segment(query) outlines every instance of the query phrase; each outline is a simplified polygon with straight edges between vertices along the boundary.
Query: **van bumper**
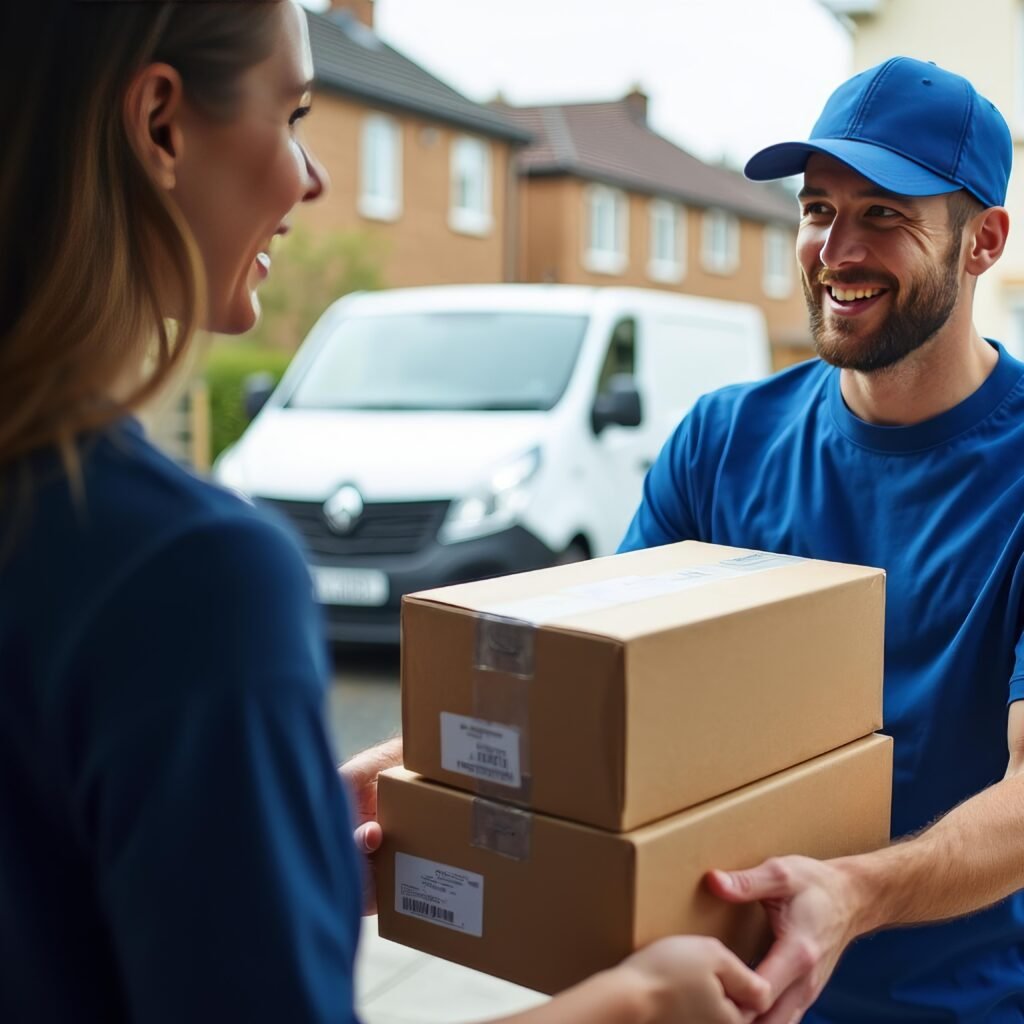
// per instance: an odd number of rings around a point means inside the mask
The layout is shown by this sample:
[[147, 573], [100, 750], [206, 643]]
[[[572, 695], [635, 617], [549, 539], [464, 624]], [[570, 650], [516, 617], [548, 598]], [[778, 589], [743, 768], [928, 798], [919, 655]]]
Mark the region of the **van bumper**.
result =
[[385, 604], [373, 607], [333, 604], [321, 604], [327, 638], [335, 643], [396, 645], [400, 640], [400, 608], [402, 595], [441, 586], [546, 567], [555, 561], [556, 553], [521, 525], [488, 536], [454, 544], [443, 544], [433, 541], [414, 554], [384, 555], [363, 558], [352, 556], [337, 562], [318, 559], [318, 563], [330, 568], [374, 569], [383, 572], [388, 578], [388, 598]]

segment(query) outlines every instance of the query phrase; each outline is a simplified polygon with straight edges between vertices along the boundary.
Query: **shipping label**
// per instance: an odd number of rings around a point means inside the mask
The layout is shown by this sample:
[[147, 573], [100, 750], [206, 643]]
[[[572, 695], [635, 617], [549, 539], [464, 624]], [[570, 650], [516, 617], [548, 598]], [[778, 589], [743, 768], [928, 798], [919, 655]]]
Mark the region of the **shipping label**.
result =
[[399, 913], [478, 937], [482, 937], [484, 879], [482, 875], [448, 865], [401, 853], [395, 853], [395, 910]]
[[520, 730], [506, 724], [486, 721], [442, 711], [440, 718], [442, 767], [447, 770], [481, 780], [519, 789], [522, 783], [520, 761]]

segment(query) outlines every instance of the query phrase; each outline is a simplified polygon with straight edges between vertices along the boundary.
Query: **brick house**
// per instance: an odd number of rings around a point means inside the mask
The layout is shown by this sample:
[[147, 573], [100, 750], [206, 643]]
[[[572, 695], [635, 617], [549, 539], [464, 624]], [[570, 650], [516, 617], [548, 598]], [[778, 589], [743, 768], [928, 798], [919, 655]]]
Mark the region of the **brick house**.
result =
[[332, 188], [322, 201], [297, 213], [296, 220], [315, 231], [361, 232], [371, 238], [382, 255], [382, 279], [385, 286], [501, 281], [515, 279], [518, 195], [512, 165], [514, 151], [529, 141], [529, 135], [497, 112], [468, 99], [383, 42], [374, 32], [372, 0], [336, 0], [335, 8], [323, 14], [307, 12], [315, 70], [315, 114], [303, 126], [303, 134], [332, 177]]
[[521, 185], [519, 276], [521, 280], [651, 287], [756, 304], [765, 311], [777, 367], [811, 355], [806, 309], [797, 279], [794, 250], [798, 210], [797, 200], [778, 187], [751, 182], [735, 171], [706, 164], [654, 132], [647, 123], [647, 96], [637, 90], [615, 102], [516, 107], [497, 102], [493, 107], [534, 137], [516, 159]]

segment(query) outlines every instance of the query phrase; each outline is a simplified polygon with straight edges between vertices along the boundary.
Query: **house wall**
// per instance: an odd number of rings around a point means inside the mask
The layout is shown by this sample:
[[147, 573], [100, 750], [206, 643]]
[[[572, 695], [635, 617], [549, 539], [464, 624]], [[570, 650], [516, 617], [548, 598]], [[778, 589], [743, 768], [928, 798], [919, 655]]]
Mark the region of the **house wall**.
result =
[[[984, 30], [973, 30], [965, 24], [963, 0], [885, 0], [878, 14], [855, 18], [853, 37], [853, 71], [863, 70], [898, 54], [933, 61], [970, 79], [977, 89], [1000, 109], [1006, 118], [1014, 138], [1014, 163], [1019, 169], [1024, 163], [1024, 17], [1020, 0], [984, 0]], [[1018, 354], [1024, 355], [1024, 176], [1018, 168], [1011, 179], [1007, 203], [1013, 226], [1001, 261], [979, 279], [975, 300], [975, 323], [982, 334], [1001, 339]]]
[[379, 250], [383, 284], [389, 287], [451, 283], [495, 282], [510, 279], [514, 273], [508, 242], [510, 193], [508, 188], [509, 144], [488, 139], [491, 157], [493, 227], [485, 236], [466, 235], [453, 230], [448, 223], [450, 199], [450, 150], [453, 140], [467, 132], [401, 113], [383, 110], [401, 126], [402, 154], [402, 209], [395, 221], [380, 221], [363, 216], [358, 209], [361, 129], [364, 119], [376, 109], [322, 90], [315, 97], [313, 114], [302, 123], [303, 137], [331, 176], [331, 187], [322, 199], [297, 211], [294, 220], [314, 231], [363, 232]]
[[764, 225], [753, 221], [740, 221], [740, 252], [738, 268], [729, 274], [711, 273], [702, 266], [702, 209], [687, 209], [686, 265], [683, 277], [677, 284], [666, 284], [653, 279], [647, 270], [650, 245], [649, 195], [629, 194], [629, 247], [627, 264], [622, 273], [595, 273], [585, 268], [587, 182], [567, 176], [523, 178], [521, 245], [521, 271], [523, 280], [535, 282], [551, 281], [589, 285], [645, 287], [728, 300], [750, 302], [763, 309], [778, 367], [811, 355], [807, 325], [807, 313], [795, 271], [791, 291], [784, 299], [766, 295], [763, 285], [764, 261], [763, 249]]

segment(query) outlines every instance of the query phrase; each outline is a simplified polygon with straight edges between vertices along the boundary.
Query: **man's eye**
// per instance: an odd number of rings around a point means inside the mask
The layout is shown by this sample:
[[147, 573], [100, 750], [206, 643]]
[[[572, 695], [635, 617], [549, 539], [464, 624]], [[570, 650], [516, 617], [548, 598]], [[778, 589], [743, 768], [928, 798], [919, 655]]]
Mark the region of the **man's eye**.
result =
[[877, 205], [875, 205], [869, 208], [868, 213], [869, 216], [884, 218], [889, 218], [899, 216], [898, 211], [888, 207]]
[[293, 125], [310, 113], [311, 107], [307, 105], [298, 108], [292, 113], [289, 119], [289, 125]]
[[802, 212], [804, 216], [813, 216], [825, 214], [829, 212], [826, 204], [818, 202], [804, 204]]

